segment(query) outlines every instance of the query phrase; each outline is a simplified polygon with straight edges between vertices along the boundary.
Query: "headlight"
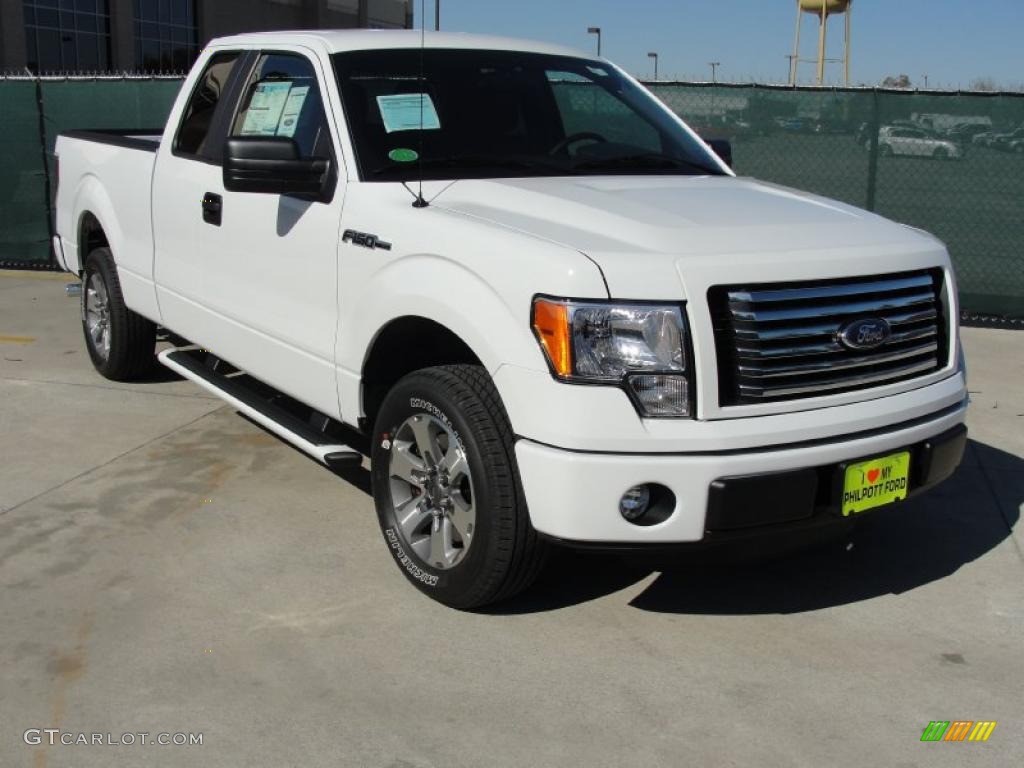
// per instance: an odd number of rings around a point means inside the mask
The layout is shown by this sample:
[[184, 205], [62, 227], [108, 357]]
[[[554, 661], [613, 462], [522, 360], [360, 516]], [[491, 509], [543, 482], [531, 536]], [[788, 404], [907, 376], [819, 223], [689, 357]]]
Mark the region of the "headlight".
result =
[[534, 300], [532, 322], [534, 330], [554, 374], [563, 381], [620, 385], [629, 393], [641, 414], [648, 417], [687, 417], [692, 415], [691, 391], [686, 351], [687, 339], [685, 320], [680, 306], [575, 302], [544, 298]]

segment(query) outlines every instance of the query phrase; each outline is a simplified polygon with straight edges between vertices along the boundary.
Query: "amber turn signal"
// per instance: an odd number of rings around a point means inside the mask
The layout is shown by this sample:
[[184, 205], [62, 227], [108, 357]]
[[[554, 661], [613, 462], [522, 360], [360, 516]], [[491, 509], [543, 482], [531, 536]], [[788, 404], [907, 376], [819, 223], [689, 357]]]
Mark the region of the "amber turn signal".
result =
[[572, 373], [572, 366], [568, 307], [565, 303], [543, 299], [535, 299], [533, 306], [533, 328], [552, 368], [559, 376], [566, 377]]

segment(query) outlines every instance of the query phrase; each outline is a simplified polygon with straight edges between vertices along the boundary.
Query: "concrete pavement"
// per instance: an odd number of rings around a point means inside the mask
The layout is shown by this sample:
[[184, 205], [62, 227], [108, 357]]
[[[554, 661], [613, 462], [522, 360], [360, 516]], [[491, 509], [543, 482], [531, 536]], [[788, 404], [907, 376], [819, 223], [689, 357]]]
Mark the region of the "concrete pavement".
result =
[[[364, 471], [340, 479], [188, 384], [162, 377], [147, 383], [113, 384], [94, 374], [80, 336], [76, 302], [63, 297], [63, 276], [0, 271], [0, 744], [0, 766], [66, 767], [169, 766], [375, 766], [397, 768], [480, 766], [997, 766], [1017, 764], [1024, 753], [1024, 550], [1019, 521], [1024, 487], [1024, 333], [965, 329], [973, 398], [970, 453], [956, 478], [896, 512], [865, 519], [850, 541], [764, 564], [682, 563], [664, 572], [605, 556], [559, 555], [530, 593], [487, 614], [462, 614], [434, 604], [409, 587], [387, 553], [376, 525]], [[202, 746], [26, 745], [22, 734], [30, 728], [92, 733], [203, 733]], [[919, 743], [929, 720], [998, 720], [985, 744]]]

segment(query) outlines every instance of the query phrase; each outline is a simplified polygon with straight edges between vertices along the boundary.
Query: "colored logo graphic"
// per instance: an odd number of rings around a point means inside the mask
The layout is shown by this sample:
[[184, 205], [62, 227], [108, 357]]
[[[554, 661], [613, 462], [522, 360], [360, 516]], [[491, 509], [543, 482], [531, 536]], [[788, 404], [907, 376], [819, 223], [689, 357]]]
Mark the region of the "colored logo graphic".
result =
[[979, 742], [988, 740], [997, 724], [997, 721], [931, 721], [923, 731], [920, 741], [924, 742], [947, 741], [961, 742], [966, 741], [975, 741]]

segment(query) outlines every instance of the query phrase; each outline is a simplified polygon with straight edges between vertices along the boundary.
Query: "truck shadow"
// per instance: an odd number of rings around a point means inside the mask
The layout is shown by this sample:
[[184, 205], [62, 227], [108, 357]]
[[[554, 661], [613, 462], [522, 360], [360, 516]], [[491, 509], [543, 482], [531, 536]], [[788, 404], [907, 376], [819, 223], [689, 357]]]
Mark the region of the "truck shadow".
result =
[[518, 598], [493, 607], [489, 613], [512, 614], [554, 610], [605, 596], [654, 577], [628, 604], [635, 608], [662, 613], [732, 615], [797, 613], [847, 604], [883, 595], [903, 593], [950, 575], [966, 564], [980, 558], [1010, 536], [1024, 502], [1024, 459], [971, 440], [962, 465], [955, 476], [930, 492], [899, 507], [864, 517], [848, 534], [831, 543], [782, 556], [762, 552], [742, 560], [729, 550], [676, 555], [669, 561], [648, 562], [632, 557], [566, 552], [558, 552], [535, 586]]

